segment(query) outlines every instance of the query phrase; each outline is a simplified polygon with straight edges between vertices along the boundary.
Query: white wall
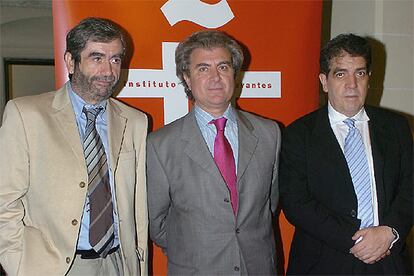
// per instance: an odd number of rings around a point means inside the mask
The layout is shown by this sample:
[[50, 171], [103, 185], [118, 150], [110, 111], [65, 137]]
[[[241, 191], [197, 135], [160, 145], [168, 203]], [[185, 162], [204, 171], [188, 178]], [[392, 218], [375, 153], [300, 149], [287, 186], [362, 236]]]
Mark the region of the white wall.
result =
[[331, 33], [331, 38], [343, 32], [351, 32], [370, 37], [377, 41], [374, 45], [373, 77], [368, 102], [401, 112], [409, 118], [412, 125], [414, 113], [414, 1], [410, 0], [368, 0], [364, 1], [356, 0], [332, 0]]
[[[4, 69], [3, 58], [21, 58], [44, 59], [54, 59], [53, 40], [53, 32], [52, 9], [48, 8], [6, 7], [2, 6], [0, 10], [0, 99], [0, 122], [2, 116], [5, 103], [5, 90]], [[45, 91], [49, 89], [49, 82], [37, 82], [37, 87], [43, 83], [48, 86]], [[30, 84], [31, 79], [29, 75], [25, 80]]]

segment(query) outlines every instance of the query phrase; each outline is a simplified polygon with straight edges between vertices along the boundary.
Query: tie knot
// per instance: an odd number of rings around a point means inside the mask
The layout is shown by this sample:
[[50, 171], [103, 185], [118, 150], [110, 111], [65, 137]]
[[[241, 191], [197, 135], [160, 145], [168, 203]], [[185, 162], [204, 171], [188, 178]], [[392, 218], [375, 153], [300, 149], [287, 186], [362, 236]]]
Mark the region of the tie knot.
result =
[[348, 118], [343, 121], [349, 128], [355, 128], [355, 120], [356, 119]]
[[95, 122], [96, 118], [98, 115], [103, 109], [103, 107], [99, 106], [100, 107], [93, 108], [89, 108], [83, 107], [83, 110], [82, 110], [85, 114], [88, 120], [93, 121]]
[[222, 118], [212, 120], [211, 123], [213, 123], [215, 126], [218, 132], [219, 131], [224, 131], [224, 129], [226, 125], [227, 119], [223, 117], [220, 117]]

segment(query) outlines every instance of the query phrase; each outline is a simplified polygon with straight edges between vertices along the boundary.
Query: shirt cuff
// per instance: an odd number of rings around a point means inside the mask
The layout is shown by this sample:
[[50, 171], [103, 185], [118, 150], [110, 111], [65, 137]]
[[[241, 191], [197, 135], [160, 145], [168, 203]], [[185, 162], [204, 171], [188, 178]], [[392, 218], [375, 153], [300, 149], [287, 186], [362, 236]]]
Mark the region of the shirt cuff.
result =
[[398, 232], [395, 228], [391, 228], [392, 232], [393, 233], [395, 237], [393, 241], [391, 243], [389, 249], [391, 249], [394, 245], [400, 238], [400, 236]]

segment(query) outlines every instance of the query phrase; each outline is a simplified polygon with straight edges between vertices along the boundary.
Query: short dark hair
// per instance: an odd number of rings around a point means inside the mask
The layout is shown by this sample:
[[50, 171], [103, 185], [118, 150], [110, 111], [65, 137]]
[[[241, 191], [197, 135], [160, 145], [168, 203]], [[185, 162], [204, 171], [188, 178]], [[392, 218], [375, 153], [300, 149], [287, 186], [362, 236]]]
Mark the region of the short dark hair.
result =
[[333, 58], [338, 57], [346, 53], [356, 57], [362, 57], [365, 59], [368, 72], [370, 71], [371, 63], [371, 48], [367, 40], [360, 36], [350, 33], [345, 34], [341, 34], [337, 36], [331, 40], [321, 49], [320, 58], [320, 72], [328, 76], [330, 69], [330, 63]]
[[176, 74], [183, 85], [188, 99], [194, 100], [194, 96], [185, 81], [184, 74], [189, 74], [190, 57], [192, 52], [196, 49], [200, 48], [204, 49], [223, 48], [227, 49], [231, 55], [231, 64], [234, 71], [234, 78], [240, 72], [244, 58], [241, 46], [232, 38], [224, 32], [215, 30], [205, 30], [203, 31], [195, 32], [184, 40], [185, 41], [180, 42], [175, 52]]
[[[90, 17], [83, 20], [77, 25], [68, 32], [66, 36], [66, 49], [65, 53], [68, 52], [71, 54], [75, 62], [75, 67], [80, 61], [80, 55], [86, 45], [88, 41], [97, 42], [110, 42], [116, 39], [120, 39], [123, 47], [122, 55], [124, 55], [126, 47], [125, 37], [119, 26], [111, 20], [103, 18]], [[71, 75], [68, 76], [71, 78]]]

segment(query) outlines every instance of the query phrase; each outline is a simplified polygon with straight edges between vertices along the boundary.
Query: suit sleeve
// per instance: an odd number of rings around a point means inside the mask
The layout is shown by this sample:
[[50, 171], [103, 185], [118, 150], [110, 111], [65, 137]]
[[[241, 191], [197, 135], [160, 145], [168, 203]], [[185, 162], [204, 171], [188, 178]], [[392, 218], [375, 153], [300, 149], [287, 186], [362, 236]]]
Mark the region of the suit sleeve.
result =
[[22, 256], [23, 238], [24, 227], [23, 223], [23, 219], [25, 211], [22, 201], [22, 197], [26, 194], [30, 184], [29, 177], [29, 166], [30, 162], [28, 152], [28, 147], [23, 120], [17, 107], [13, 101], [9, 101], [5, 109], [3, 117], [3, 123], [0, 129], [0, 263], [9, 276], [18, 274], [20, 260]]
[[290, 127], [285, 130], [282, 140], [280, 175], [280, 187], [281, 199], [283, 210], [287, 218], [293, 225], [327, 246], [348, 253], [354, 242], [351, 237], [359, 228], [360, 223], [357, 219], [342, 215], [334, 212], [315, 198], [312, 193], [309, 185], [310, 178], [318, 177], [311, 174], [314, 172], [308, 170], [308, 148], [312, 146], [309, 145], [306, 137], [309, 135], [308, 130], [302, 125], [296, 125], [294, 129]]
[[279, 196], [279, 160], [281, 144], [281, 134], [280, 129], [276, 123], [275, 125], [275, 130], [276, 134], [274, 139], [276, 139], [276, 145], [275, 160], [273, 168], [272, 184], [271, 189], [271, 210], [274, 215], [278, 206]]
[[146, 160], [146, 156], [145, 152], [146, 148], [147, 124], [147, 120], [145, 120], [145, 125], [139, 130], [145, 130], [140, 133], [141, 137], [140, 136], [139, 152], [137, 158], [136, 173], [137, 181], [136, 179], [135, 211], [137, 224], [136, 225], [137, 229], [138, 241], [138, 247], [140, 259], [140, 268], [141, 276], [148, 275], [148, 219], [146, 175], [145, 168]]
[[386, 225], [395, 228], [398, 232], [400, 236], [400, 239], [396, 245], [397, 248], [403, 245], [413, 225], [413, 169], [413, 158], [414, 154], [413, 149], [413, 139], [407, 122], [404, 118], [393, 123], [397, 139], [396, 143], [398, 144], [400, 160], [391, 161], [397, 163], [399, 168], [398, 175], [394, 183], [388, 183], [395, 187], [395, 194], [391, 196], [393, 197], [389, 210], [387, 210], [380, 222], [381, 225]]
[[157, 245], [161, 247], [165, 254], [167, 249], [166, 228], [166, 223], [170, 207], [169, 183], [167, 175], [160, 160], [156, 149], [150, 137], [147, 142], [147, 167], [148, 189], [149, 220], [150, 224], [150, 237]]

